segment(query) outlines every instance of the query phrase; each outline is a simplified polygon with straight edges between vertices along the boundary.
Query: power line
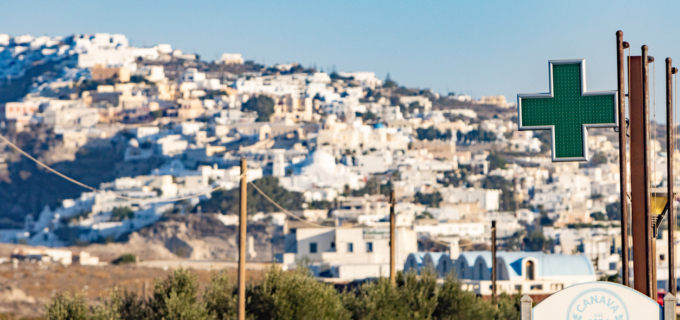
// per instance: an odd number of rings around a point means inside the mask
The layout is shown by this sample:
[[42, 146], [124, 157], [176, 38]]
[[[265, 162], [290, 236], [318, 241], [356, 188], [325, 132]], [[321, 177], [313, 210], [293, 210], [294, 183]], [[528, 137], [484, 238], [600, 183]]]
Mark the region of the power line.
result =
[[[0, 134], [0, 138], [15, 150], [47, 170], [68, 181], [94, 192], [106, 192], [106, 191], [95, 188], [78, 181], [63, 174], [54, 169], [33, 157]], [[285, 214], [293, 218], [305, 223], [316, 227], [337, 229], [337, 226], [326, 226], [309, 221], [306, 220], [290, 212], [277, 203], [267, 195], [258, 187], [252, 182], [248, 183], [266, 199]], [[198, 194], [177, 198], [170, 199], [148, 200], [137, 198], [133, 198], [120, 195], [114, 193], [115, 197], [131, 201], [139, 201], [147, 203], [172, 202], [185, 200], [209, 194], [223, 188], [223, 186], [219, 186], [209, 190]], [[429, 236], [425, 236], [429, 239], [434, 242], [442, 245], [449, 246], [450, 244], [437, 240]], [[240, 174], [238, 179], [242, 178], [244, 174]]]
[[296, 219], [300, 221], [311, 225], [314, 226], [322, 228], [332, 228], [334, 229], [339, 227], [337, 227], [325, 226], [320, 224], [314, 223], [301, 218], [291, 213], [273, 200], [267, 195], [259, 188], [253, 183], [249, 182], [252, 187], [257, 191], [266, 199], [280, 210], [285, 214]]
[[[0, 135], [0, 139], [4, 141], [14, 149], [40, 166], [62, 178], [70, 182], [94, 192], [107, 192], [90, 186], [89, 186], [65, 175], [59, 172], [35, 158], [14, 144], [2, 135]], [[114, 193], [115, 197], [122, 199], [131, 201], [148, 203], [171, 202], [180, 201], [202, 196], [213, 192], [223, 188], [221, 185], [205, 192], [193, 195], [170, 199], [148, 200], [123, 196]], [[241, 174], [238, 178], [239, 180], [242, 176]]]
[[[250, 182], [250, 185], [271, 203], [275, 206], [285, 214], [296, 219], [300, 221], [316, 227], [334, 229], [342, 228], [336, 226], [334, 227], [330, 226], [326, 226], [312, 222], [306, 220], [297, 216], [297, 215], [291, 213], [273, 200], [268, 196], [252, 182]], [[450, 244], [436, 239], [430, 236], [425, 236], [426, 238], [435, 243], [446, 246], [450, 246]], [[461, 246], [469, 246], [473, 245], [472, 243]], [[359, 226], [354, 226], [357, 227]]]

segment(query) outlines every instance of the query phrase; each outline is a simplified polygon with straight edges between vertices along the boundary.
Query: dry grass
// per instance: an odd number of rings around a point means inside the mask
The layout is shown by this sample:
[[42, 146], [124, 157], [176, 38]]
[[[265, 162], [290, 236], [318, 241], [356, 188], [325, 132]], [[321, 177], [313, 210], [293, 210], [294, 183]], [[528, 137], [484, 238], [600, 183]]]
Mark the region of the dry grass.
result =
[[[6, 314], [21, 314], [25, 316], [39, 316], [42, 312], [43, 305], [48, 302], [53, 295], [65, 292], [81, 294], [93, 304], [97, 304], [108, 296], [111, 289], [115, 288], [143, 294], [145, 285], [147, 294], [151, 294], [155, 281], [164, 279], [173, 271], [132, 265], [118, 266], [84, 266], [74, 265], [66, 267], [59, 265], [52, 265], [42, 266], [31, 263], [21, 263], [16, 270], [10, 264], [0, 265], [0, 284], [14, 285], [36, 299], [36, 303], [28, 306], [22, 305], [20, 310], [13, 311], [11, 306], [3, 306], [0, 300], [0, 312]], [[192, 270], [201, 284], [201, 291], [210, 283], [212, 272], [203, 270]], [[258, 282], [262, 280], [264, 275], [264, 271], [252, 271], [248, 270], [248, 280]], [[226, 269], [233, 283], [236, 283], [236, 270]]]

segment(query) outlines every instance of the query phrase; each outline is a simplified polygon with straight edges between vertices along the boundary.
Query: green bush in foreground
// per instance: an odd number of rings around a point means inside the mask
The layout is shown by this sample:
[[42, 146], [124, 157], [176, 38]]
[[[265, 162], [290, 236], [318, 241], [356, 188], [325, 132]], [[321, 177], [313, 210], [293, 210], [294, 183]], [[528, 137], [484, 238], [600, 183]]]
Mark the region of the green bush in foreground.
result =
[[[399, 274], [396, 286], [391, 285], [388, 279], [381, 278], [348, 291], [340, 292], [330, 285], [319, 282], [304, 268], [288, 273], [272, 266], [267, 272], [264, 280], [258, 284], [248, 286], [246, 295], [248, 319], [275, 319], [279, 320], [298, 319], [454, 319], [458, 320], [487, 319], [519, 320], [519, 296], [512, 298], [504, 294], [500, 297], [497, 306], [479, 298], [473, 293], [462, 290], [459, 281], [451, 276], [438, 285], [435, 272], [424, 270], [420, 277], [412, 273]], [[87, 319], [106, 320], [129, 319], [137, 320], [156, 319], [174, 320], [193, 319], [235, 319], [237, 312], [237, 297], [236, 288], [229, 280], [225, 273], [214, 273], [210, 283], [201, 293], [196, 278], [189, 270], [179, 269], [166, 279], [157, 281], [153, 294], [148, 300], [126, 291], [113, 291], [107, 300], [98, 306], [92, 307], [79, 295], [59, 294], [45, 308], [46, 319]]]
[[127, 254], [125, 254], [112, 261], [112, 264], [117, 265], [128, 264], [132, 263], [136, 263], [137, 259], [135, 254], [129, 253]]

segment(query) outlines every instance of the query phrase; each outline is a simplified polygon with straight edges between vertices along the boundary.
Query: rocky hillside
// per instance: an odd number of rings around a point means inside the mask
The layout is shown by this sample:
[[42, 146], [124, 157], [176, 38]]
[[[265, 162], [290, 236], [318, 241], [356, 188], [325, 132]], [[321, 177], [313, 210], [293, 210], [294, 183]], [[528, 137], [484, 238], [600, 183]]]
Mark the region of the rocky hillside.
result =
[[[104, 261], [110, 261], [123, 254], [134, 253], [142, 260], [164, 260], [181, 258], [195, 260], [236, 260], [237, 254], [236, 226], [226, 226], [211, 214], [198, 215], [194, 214], [181, 215], [177, 214], [168, 216], [148, 227], [130, 234], [126, 242], [103, 244], [93, 244], [81, 249], [98, 256]], [[280, 230], [263, 222], [249, 223], [248, 230], [248, 235], [252, 235], [257, 256], [248, 261], [270, 262], [273, 258], [272, 253], [272, 242], [274, 242], [274, 253], [281, 253], [283, 249], [283, 236]]]

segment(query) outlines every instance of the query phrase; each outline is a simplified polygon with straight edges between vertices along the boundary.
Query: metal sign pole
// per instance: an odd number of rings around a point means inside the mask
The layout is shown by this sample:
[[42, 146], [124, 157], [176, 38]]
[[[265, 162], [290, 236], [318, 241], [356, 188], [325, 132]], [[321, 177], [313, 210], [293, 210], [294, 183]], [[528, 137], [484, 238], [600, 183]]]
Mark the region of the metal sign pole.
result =
[[492, 281], [492, 300], [494, 304], [496, 303], [497, 289], [497, 254], [496, 231], [496, 222], [494, 219], [491, 226], [492, 236], [492, 274], [491, 273]]
[[672, 58], [666, 58], [666, 112], [667, 146], [667, 175], [668, 197], [668, 251], [669, 271], [668, 292], [675, 296], [677, 292], [677, 281], [675, 271], [674, 233], [676, 225], [675, 204], [674, 181], [674, 166], [675, 136], [675, 128], [673, 111], [673, 98], [672, 75], [676, 73], [677, 69], [672, 67]]
[[390, 193], [390, 276], [390, 283], [394, 285], [396, 284], [395, 254], [395, 245], [396, 247], [395, 238], [396, 219], [395, 216], [395, 192], [393, 189]]
[[644, 166], [645, 190], [644, 194], [645, 204], [645, 247], [646, 267], [648, 271], [646, 275], [647, 283], [647, 295], [656, 300], [655, 284], [656, 280], [655, 273], [654, 258], [653, 233], [651, 221], [651, 197], [650, 192], [651, 182], [649, 157], [651, 140], [650, 142], [650, 107], [649, 84], [649, 63], [654, 61], [653, 57], [648, 56], [648, 47], [644, 44], [641, 48], [642, 52], [642, 59], [643, 65], [642, 80], [643, 89], [642, 93], [643, 97], [643, 110], [644, 108], [643, 118], [645, 129], [644, 150], [646, 160]]
[[630, 176], [631, 188], [631, 215], [632, 221], [631, 225], [633, 256], [634, 289], [646, 295], [651, 297], [651, 269], [647, 263], [651, 248], [646, 244], [651, 238], [651, 229], [649, 211], [650, 206], [649, 191], [649, 151], [648, 146], [649, 132], [648, 106], [644, 101], [647, 97], [645, 90], [645, 66], [648, 59], [645, 45], [643, 49], [643, 56], [629, 56], [629, 101], [630, 123], [630, 167], [631, 173], [636, 172]]
[[623, 285], [629, 286], [629, 254], [628, 211], [628, 168], [627, 145], [627, 133], [625, 93], [624, 64], [624, 49], [629, 47], [628, 43], [623, 41], [623, 32], [618, 30], [616, 34], [617, 40], [617, 72], [619, 119], [619, 146], [620, 168], [620, 197], [621, 231], [621, 240], [622, 277]]

